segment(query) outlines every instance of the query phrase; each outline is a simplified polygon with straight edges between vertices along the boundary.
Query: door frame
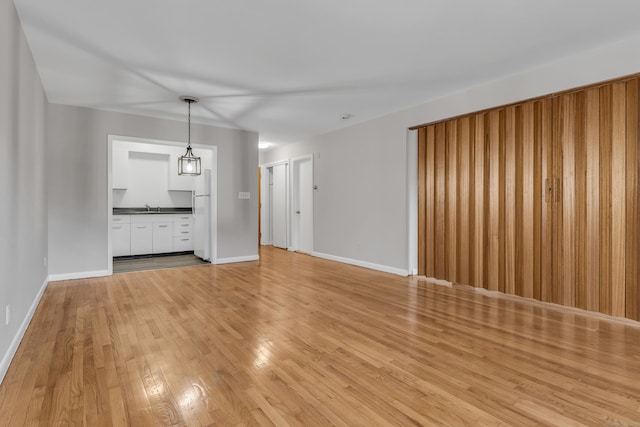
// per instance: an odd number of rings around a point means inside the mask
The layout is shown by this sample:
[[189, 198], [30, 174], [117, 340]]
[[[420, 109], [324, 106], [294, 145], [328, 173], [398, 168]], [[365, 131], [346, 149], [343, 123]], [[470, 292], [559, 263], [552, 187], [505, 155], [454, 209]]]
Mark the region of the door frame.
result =
[[[289, 188], [291, 188], [291, 197], [289, 217], [292, 219], [291, 224], [291, 236], [289, 248], [290, 251], [299, 251], [299, 245], [294, 245], [295, 238], [293, 237], [300, 234], [299, 227], [294, 227], [293, 220], [295, 217], [295, 204], [293, 199], [300, 196], [299, 195], [296, 190], [300, 190], [299, 172], [296, 166], [305, 161], [310, 161], [311, 169], [311, 179], [313, 185], [314, 179], [314, 158], [313, 154], [309, 154], [300, 157], [292, 158], [291, 163], [290, 175], [291, 181]], [[311, 209], [310, 216], [312, 225], [310, 238], [311, 242], [311, 251], [308, 253], [313, 253], [314, 247], [313, 233], [314, 225], [314, 218], [313, 214], [314, 206], [314, 198], [313, 189], [310, 189], [311, 193]]]
[[290, 245], [291, 226], [290, 211], [290, 159], [284, 159], [278, 161], [267, 163], [260, 165], [261, 179], [261, 189], [260, 194], [261, 198], [260, 202], [262, 206], [261, 213], [259, 220], [261, 223], [260, 227], [262, 231], [260, 245], [273, 245], [272, 230], [270, 226], [272, 207], [270, 201], [272, 197], [270, 184], [272, 176], [272, 171], [268, 171], [275, 166], [286, 165], [286, 172], [285, 183], [286, 187], [285, 194], [286, 205], [285, 209], [286, 215], [286, 243], [287, 249]]

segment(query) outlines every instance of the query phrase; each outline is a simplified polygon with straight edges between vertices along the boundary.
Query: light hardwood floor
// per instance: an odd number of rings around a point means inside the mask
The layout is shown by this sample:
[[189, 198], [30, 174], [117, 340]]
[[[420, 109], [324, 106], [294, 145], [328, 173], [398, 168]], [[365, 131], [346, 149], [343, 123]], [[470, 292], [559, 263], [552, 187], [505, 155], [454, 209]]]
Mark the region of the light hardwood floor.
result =
[[207, 265], [146, 272], [127, 273], [101, 278], [50, 283], [0, 389], [0, 426], [44, 425], [223, 426], [258, 425], [336, 426], [415, 425], [555, 425], [639, 426], [640, 414], [640, 327], [534, 303], [478, 294], [466, 288], [450, 288], [270, 248], [262, 248], [259, 262], [217, 266]]

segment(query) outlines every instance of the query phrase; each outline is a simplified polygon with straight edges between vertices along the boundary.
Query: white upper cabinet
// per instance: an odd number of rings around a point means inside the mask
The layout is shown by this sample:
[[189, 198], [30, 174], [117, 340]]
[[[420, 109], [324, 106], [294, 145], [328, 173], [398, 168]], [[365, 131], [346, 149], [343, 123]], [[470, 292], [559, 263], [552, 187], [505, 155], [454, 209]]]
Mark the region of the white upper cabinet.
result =
[[125, 148], [116, 146], [114, 145], [113, 149], [112, 166], [112, 189], [127, 189], [129, 182], [129, 150]]

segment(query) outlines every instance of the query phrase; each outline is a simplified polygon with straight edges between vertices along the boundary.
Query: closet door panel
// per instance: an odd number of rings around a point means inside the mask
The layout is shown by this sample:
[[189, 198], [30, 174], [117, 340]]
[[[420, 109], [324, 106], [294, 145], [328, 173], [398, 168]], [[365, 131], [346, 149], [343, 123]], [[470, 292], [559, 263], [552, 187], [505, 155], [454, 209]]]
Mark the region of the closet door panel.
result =
[[436, 206], [435, 191], [435, 172], [436, 168], [435, 157], [435, 126], [429, 126], [426, 130], [426, 196], [427, 202], [425, 207], [427, 212], [425, 214], [427, 219], [426, 232], [429, 237], [426, 242], [425, 276], [429, 277], [435, 277], [435, 253], [436, 249], [435, 228]]
[[586, 231], [587, 213], [586, 165], [587, 163], [585, 138], [586, 132], [586, 93], [583, 91], [576, 94], [575, 101], [574, 157], [575, 174], [574, 179], [575, 196], [574, 239], [573, 245], [575, 249], [574, 279], [575, 283], [574, 287], [575, 295], [575, 306], [586, 310], [587, 293], [586, 282], [586, 251], [584, 243], [584, 236]]
[[586, 222], [584, 232], [585, 280], [585, 309], [595, 311], [600, 311], [600, 206], [600, 89], [591, 89], [586, 92], [586, 116], [585, 137], [586, 177]]
[[470, 176], [471, 172], [470, 165], [470, 117], [465, 117], [457, 120], [457, 199], [456, 204], [458, 209], [457, 214], [458, 231], [457, 240], [457, 273], [456, 282], [463, 284], [470, 284], [470, 262], [471, 258], [470, 243], [470, 219], [471, 195]]
[[458, 282], [457, 275], [457, 251], [458, 225], [458, 214], [457, 201], [458, 185], [457, 178], [458, 168], [457, 163], [458, 159], [457, 152], [457, 120], [453, 120], [446, 123], [446, 195], [445, 221], [447, 233], [445, 241], [447, 257], [446, 260], [446, 280], [453, 282]]
[[612, 188], [611, 211], [611, 264], [611, 314], [620, 317], [625, 316], [625, 272], [626, 215], [626, 82], [613, 83], [612, 94], [612, 120], [611, 183]]
[[520, 289], [516, 293], [516, 216], [518, 212], [516, 196], [516, 187], [520, 186], [517, 181], [521, 172], [521, 163], [516, 155], [516, 107], [510, 107], [505, 109], [504, 152], [504, 200], [503, 213], [502, 217], [504, 222], [504, 256], [500, 263], [504, 265], [504, 292], [510, 294], [515, 294], [519, 295]]
[[626, 272], [625, 283], [625, 317], [636, 320], [640, 320], [640, 296], [639, 292], [640, 264], [640, 212], [639, 207], [640, 177], [638, 171], [640, 167], [639, 132], [639, 85], [638, 78], [627, 82], [626, 107], [627, 112], [626, 135], [626, 247], [625, 254], [626, 258], [625, 267]]
[[479, 114], [474, 116], [474, 138], [473, 142], [474, 162], [474, 183], [475, 187], [474, 192], [474, 240], [473, 238], [474, 249], [473, 253], [474, 275], [473, 286], [486, 288], [486, 255], [487, 227], [485, 223], [487, 207], [488, 193], [489, 189], [488, 184], [488, 168], [485, 167], [487, 155], [487, 146], [485, 136], [485, 114]]
[[599, 191], [600, 241], [599, 249], [600, 275], [599, 291], [600, 295], [600, 312], [607, 314], [612, 314], [611, 283], [611, 192], [611, 165], [612, 143], [612, 89], [611, 84], [600, 88], [599, 105], [600, 119], [599, 158], [599, 176], [600, 180]]
[[445, 151], [446, 147], [445, 142], [445, 123], [440, 123], [435, 126], [435, 233], [436, 237], [435, 244], [435, 277], [439, 279], [445, 279], [447, 275], [446, 266], [446, 262], [447, 254], [445, 250], [445, 239], [448, 237], [445, 229], [446, 222], [445, 221], [446, 214], [445, 209], [446, 180]]
[[427, 241], [434, 240], [427, 230], [428, 215], [426, 207], [429, 202], [429, 198], [427, 195], [427, 186], [426, 177], [428, 168], [427, 163], [428, 159], [426, 149], [426, 138], [427, 128], [420, 128], [418, 131], [418, 145], [417, 150], [418, 160], [417, 169], [418, 181], [417, 185], [418, 199], [418, 267], [418, 275], [426, 275]]
[[553, 301], [553, 262], [555, 254], [553, 250], [554, 238], [553, 229], [554, 197], [552, 184], [554, 175], [553, 156], [553, 103], [551, 99], [546, 99], [535, 103], [535, 125], [540, 144], [541, 172], [539, 179], [539, 184], [543, 192], [541, 195], [540, 220], [541, 237], [540, 250], [541, 257], [540, 268], [540, 300], [548, 302]]
[[500, 287], [500, 237], [501, 233], [500, 226], [500, 171], [501, 167], [500, 162], [500, 138], [501, 134], [500, 123], [500, 111], [492, 111], [486, 114], [485, 130], [487, 134], [489, 150], [487, 162], [489, 170], [489, 174], [488, 187], [489, 187], [487, 228], [488, 228], [487, 257], [487, 280], [486, 289], [498, 291]]

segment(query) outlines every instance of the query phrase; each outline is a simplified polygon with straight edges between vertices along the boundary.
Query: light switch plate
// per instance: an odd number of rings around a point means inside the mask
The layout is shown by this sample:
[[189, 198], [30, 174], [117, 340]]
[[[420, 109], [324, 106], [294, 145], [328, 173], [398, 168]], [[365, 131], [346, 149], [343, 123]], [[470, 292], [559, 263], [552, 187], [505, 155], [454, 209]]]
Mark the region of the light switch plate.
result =
[[239, 192], [239, 199], [244, 199], [242, 200], [250, 199], [250, 192]]

